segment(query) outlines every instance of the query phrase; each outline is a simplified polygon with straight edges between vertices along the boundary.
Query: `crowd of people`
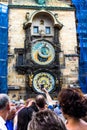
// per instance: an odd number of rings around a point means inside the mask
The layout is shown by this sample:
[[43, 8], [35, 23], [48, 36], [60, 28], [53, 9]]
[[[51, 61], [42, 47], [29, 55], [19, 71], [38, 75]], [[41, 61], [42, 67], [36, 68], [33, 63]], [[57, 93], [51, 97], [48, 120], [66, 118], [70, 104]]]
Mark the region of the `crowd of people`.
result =
[[85, 96], [84, 95], [80, 89], [72, 88], [68, 88], [70, 87], [63, 89], [62, 89], [58, 95], [58, 101], [54, 102], [53, 100], [46, 89], [44, 88], [42, 88], [43, 93], [36, 96], [35, 99], [28, 99], [24, 102], [26, 103], [21, 104], [18, 106], [10, 101], [10, 100], [7, 94], [0, 94], [0, 130], [87, 130], [87, 97]]

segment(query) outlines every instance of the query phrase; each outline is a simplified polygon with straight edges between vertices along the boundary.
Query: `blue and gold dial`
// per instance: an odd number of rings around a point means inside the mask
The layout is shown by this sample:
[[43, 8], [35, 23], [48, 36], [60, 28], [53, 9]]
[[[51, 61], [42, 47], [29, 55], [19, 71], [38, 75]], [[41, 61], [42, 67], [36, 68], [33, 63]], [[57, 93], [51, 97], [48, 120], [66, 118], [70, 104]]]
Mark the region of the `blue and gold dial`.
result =
[[55, 56], [55, 51], [53, 47], [49, 42], [44, 41], [41, 41], [37, 42], [33, 44], [32, 43], [31, 54], [32, 60], [36, 63], [40, 65], [46, 65], [50, 63], [54, 60]]
[[42, 72], [38, 73], [34, 76], [33, 81], [33, 86], [36, 91], [42, 93], [41, 89], [41, 85], [45, 86], [43, 87], [46, 88], [47, 91], [50, 92], [54, 89], [55, 84], [55, 80], [53, 75], [47, 72]]

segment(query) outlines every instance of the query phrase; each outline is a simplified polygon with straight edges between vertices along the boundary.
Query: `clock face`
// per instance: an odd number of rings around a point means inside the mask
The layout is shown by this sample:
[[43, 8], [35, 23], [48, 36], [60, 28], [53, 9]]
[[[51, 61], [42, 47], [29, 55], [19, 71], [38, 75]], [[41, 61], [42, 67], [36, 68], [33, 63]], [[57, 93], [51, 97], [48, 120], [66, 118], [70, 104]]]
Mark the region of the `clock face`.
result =
[[41, 41], [34, 43], [32, 46], [31, 50], [31, 54], [32, 60], [36, 63], [40, 65], [46, 65], [50, 63], [54, 60], [55, 56], [55, 51], [52, 45], [49, 43], [45, 41]]
[[38, 2], [38, 4], [44, 4], [45, 2], [45, 0], [37, 0]]
[[44, 87], [44, 89], [45, 87], [48, 92], [49, 92], [53, 90], [55, 85], [55, 81], [54, 76], [49, 73], [45, 72], [41, 72], [39, 73], [38, 73], [34, 76], [33, 81], [33, 86], [36, 91], [42, 93], [41, 89], [41, 85], [45, 86]]

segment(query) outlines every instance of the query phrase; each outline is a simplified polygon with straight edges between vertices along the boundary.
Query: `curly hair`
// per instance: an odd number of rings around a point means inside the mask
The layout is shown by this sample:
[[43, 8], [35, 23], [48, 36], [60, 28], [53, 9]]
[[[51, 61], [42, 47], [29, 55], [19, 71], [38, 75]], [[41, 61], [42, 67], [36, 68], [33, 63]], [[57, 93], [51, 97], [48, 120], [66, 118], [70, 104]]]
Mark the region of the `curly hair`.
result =
[[74, 88], [68, 88], [66, 89], [62, 89], [58, 96], [59, 103], [61, 108], [62, 108], [63, 113], [75, 118], [79, 119], [80, 118], [84, 117], [87, 113], [87, 99], [86, 99], [81, 91], [81, 90]]
[[64, 123], [63, 122], [59, 117], [58, 119], [58, 116], [52, 111], [48, 109], [45, 110], [37, 112], [34, 116], [33, 114], [33, 117], [29, 124], [28, 125], [28, 129], [26, 130], [67, 130]]

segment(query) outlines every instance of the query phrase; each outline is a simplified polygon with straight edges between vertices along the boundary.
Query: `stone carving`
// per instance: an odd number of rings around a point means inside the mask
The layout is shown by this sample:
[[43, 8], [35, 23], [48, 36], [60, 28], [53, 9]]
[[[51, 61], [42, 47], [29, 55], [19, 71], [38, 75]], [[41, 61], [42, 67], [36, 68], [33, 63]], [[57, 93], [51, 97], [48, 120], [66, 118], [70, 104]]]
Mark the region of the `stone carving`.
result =
[[55, 12], [54, 16], [58, 24], [60, 30], [63, 26], [64, 25], [60, 23], [58, 19], [58, 14], [56, 13]]
[[32, 82], [34, 74], [33, 76], [32, 72], [29, 76], [29, 84], [31, 88], [32, 86]]
[[29, 21], [30, 13], [28, 11], [26, 14], [26, 20]]

